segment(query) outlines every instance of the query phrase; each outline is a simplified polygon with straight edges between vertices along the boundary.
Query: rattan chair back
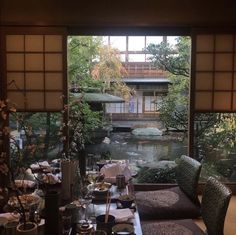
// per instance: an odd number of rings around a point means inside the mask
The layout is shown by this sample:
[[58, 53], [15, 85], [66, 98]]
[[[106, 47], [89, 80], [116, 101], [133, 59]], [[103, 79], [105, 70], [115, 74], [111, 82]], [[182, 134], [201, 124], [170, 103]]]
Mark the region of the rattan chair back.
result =
[[198, 182], [201, 170], [201, 163], [200, 163], [196, 160], [187, 156], [183, 155], [184, 156], [181, 156], [177, 167], [176, 168], [176, 177], [178, 185], [185, 194], [194, 202], [198, 202], [197, 190]]
[[207, 182], [205, 188], [202, 199], [202, 217], [207, 229], [207, 231], [206, 231], [208, 235], [223, 235], [224, 233], [224, 223], [227, 210], [232, 193], [230, 189], [214, 178], [210, 177]]

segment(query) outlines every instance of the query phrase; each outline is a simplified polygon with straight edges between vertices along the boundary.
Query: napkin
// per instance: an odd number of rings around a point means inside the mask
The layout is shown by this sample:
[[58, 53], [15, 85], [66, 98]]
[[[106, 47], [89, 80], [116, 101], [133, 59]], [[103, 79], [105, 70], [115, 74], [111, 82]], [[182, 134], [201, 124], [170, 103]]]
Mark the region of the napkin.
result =
[[110, 210], [109, 214], [114, 216], [115, 217], [115, 221], [118, 222], [123, 222], [128, 220], [129, 219], [135, 218], [134, 217], [134, 213], [133, 215], [132, 211], [128, 208], [124, 209], [120, 209]]
[[40, 167], [45, 168], [50, 167], [49, 163], [47, 161], [43, 161], [38, 163], [32, 164], [30, 165], [31, 169], [40, 169]]
[[101, 169], [100, 172], [105, 175], [105, 180], [106, 182], [115, 183], [117, 174], [118, 175], [121, 174], [125, 176], [126, 182], [132, 177], [132, 176], [131, 172], [126, 163], [110, 163], [112, 164], [108, 164], [104, 165]]
[[61, 181], [58, 176], [54, 175], [50, 173], [43, 175], [43, 182], [45, 183], [52, 184], [61, 183]]
[[17, 187], [22, 188], [33, 188], [35, 186], [35, 182], [30, 180], [15, 180], [15, 183]]

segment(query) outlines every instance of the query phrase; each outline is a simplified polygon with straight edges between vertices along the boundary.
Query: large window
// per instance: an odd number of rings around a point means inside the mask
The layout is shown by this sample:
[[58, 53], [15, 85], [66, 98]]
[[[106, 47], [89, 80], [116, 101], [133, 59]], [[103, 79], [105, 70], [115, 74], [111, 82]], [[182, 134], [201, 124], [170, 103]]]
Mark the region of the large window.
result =
[[193, 138], [192, 144], [193, 148], [193, 155], [202, 162], [203, 166], [202, 175], [202, 180], [204, 180], [210, 175], [214, 175], [224, 181], [235, 181], [236, 170], [235, 167], [235, 115], [236, 105], [235, 66], [235, 44], [236, 38], [235, 34], [217, 33], [212, 33], [196, 32], [193, 37], [194, 46], [193, 47], [193, 63], [192, 90], [191, 95], [193, 104], [191, 108], [193, 122], [190, 137]]
[[144, 92], [143, 94], [143, 98], [144, 102], [143, 100], [144, 108], [143, 106], [144, 112], [144, 113], [149, 112], [155, 112], [157, 111], [156, 102], [156, 95], [155, 97], [154, 92]]

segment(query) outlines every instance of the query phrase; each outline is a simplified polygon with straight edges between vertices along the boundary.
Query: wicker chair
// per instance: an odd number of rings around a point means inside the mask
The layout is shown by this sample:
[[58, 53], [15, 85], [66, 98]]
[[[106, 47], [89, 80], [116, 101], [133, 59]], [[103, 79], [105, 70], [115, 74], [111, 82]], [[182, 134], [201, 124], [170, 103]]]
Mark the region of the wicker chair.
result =
[[206, 234], [190, 219], [186, 220], [177, 220], [144, 222], [142, 224], [143, 235], [178, 235], [182, 234], [201, 235], [205, 234], [210, 235], [224, 235], [224, 223], [227, 210], [231, 196], [231, 191], [225, 186], [213, 177], [210, 177], [207, 182], [205, 188], [202, 199], [202, 218], [205, 224], [206, 228]]
[[189, 219], [196, 218], [200, 216], [200, 203], [197, 196], [197, 189], [198, 181], [201, 169], [201, 164], [197, 161], [187, 156], [181, 156], [179, 162], [178, 166], [176, 168], [176, 175], [178, 186], [169, 188], [164, 190], [146, 191], [142, 191], [136, 192], [136, 200], [137, 206], [140, 216], [141, 220], [164, 219]]

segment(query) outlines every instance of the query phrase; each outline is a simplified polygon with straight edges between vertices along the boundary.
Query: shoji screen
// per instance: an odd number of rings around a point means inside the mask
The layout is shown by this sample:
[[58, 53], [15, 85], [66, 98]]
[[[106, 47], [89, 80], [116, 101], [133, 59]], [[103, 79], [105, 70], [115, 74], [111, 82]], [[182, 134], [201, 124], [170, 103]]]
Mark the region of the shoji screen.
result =
[[6, 92], [6, 97], [17, 104], [17, 110], [22, 111], [58, 111], [63, 108], [62, 95], [66, 96], [67, 91], [66, 64], [66, 35], [63, 30], [39, 28], [32, 28], [24, 30], [6, 30], [3, 36], [3, 40], [5, 41], [5, 64]]
[[193, 36], [192, 67], [192, 92], [191, 96], [194, 102], [191, 108], [196, 112], [227, 112], [236, 111], [236, 53], [235, 49], [236, 41], [236, 34], [219, 34], [216, 33], [212, 34], [197, 34]]

